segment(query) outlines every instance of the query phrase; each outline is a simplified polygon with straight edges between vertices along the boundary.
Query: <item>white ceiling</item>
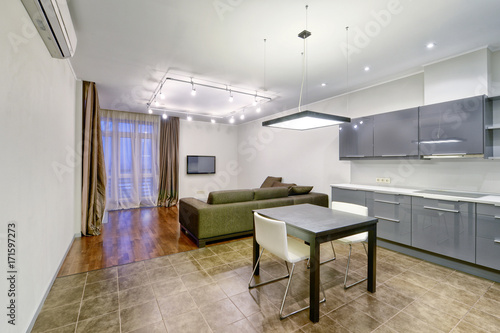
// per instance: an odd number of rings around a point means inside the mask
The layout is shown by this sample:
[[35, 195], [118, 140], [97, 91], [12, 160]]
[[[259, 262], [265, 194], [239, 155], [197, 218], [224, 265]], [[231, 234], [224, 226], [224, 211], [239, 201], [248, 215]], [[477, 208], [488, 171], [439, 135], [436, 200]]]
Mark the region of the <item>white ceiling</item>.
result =
[[[298, 106], [301, 81], [303, 41], [296, 35], [306, 28], [306, 4], [310, 6], [307, 13], [307, 28], [312, 34], [307, 40], [307, 76], [302, 105], [344, 93], [348, 90], [357, 89], [420, 71], [425, 64], [485, 46], [495, 50], [500, 46], [500, 0], [309, 0], [183, 0], [67, 0], [78, 39], [76, 54], [70, 61], [79, 79], [97, 82], [101, 108], [147, 113], [147, 104], [158, 90], [160, 81], [168, 77], [184, 78], [188, 81], [208, 83], [229, 89], [261, 94], [272, 97], [272, 101], [262, 104], [262, 112], [257, 113], [252, 105], [254, 97], [234, 93], [234, 103], [228, 103], [229, 91], [197, 87], [197, 96], [191, 97], [191, 84], [168, 80], [163, 88], [166, 99], [158, 99], [160, 107], [154, 109], [154, 114], [161, 114], [166, 109], [170, 115], [186, 116], [185, 111], [192, 112], [195, 120], [211, 120], [201, 115], [214, 116], [217, 122], [227, 122], [230, 115], [235, 114], [236, 124], [252, 120]], [[349, 26], [350, 61], [348, 66], [345, 54], [346, 26]], [[431, 51], [425, 45], [431, 41], [437, 44]], [[245, 112], [245, 120], [240, 119], [241, 112]], [[370, 71], [364, 72], [364, 66], [370, 66]]]

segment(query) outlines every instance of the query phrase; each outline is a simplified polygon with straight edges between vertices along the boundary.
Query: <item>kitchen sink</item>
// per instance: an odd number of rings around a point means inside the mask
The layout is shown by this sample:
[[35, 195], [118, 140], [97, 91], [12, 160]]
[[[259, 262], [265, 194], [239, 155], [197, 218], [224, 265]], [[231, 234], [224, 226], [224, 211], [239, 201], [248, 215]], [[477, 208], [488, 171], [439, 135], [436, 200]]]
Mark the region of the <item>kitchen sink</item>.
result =
[[477, 193], [459, 192], [450, 191], [444, 190], [419, 190], [421, 191], [417, 191], [414, 193], [429, 194], [445, 195], [461, 197], [474, 198], [480, 198], [484, 196], [486, 196], [486, 194]]

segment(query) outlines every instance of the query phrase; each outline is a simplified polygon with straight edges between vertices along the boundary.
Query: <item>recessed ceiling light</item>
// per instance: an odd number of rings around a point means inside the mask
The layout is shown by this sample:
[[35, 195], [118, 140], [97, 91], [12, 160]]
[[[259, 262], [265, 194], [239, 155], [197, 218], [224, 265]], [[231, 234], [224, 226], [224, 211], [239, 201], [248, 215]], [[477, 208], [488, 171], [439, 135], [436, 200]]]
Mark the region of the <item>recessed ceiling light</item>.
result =
[[259, 106], [256, 110], [257, 113], [260, 113], [261, 111], [261, 107]]
[[370, 71], [370, 67], [369, 66], [366, 66], [364, 67], [364, 71], [367, 71], [365, 72]]
[[149, 115], [150, 114], [154, 113], [153, 112], [153, 111], [150, 107], [148, 110]]
[[431, 49], [435, 47], [437, 45], [435, 43], [431, 42], [432, 43], [428, 43], [426, 46], [427, 49]]
[[192, 121], [192, 117], [191, 116], [187, 116], [187, 120], [190, 121]]
[[156, 100], [154, 101], [155, 105], [155, 106], [159, 106], [159, 102]]
[[324, 87], [328, 84], [325, 83], [321, 83], [321, 86]]
[[214, 124], [216, 123], [215, 119], [211, 119], [211, 123]]
[[167, 119], [168, 118], [167, 114], [164, 113], [162, 116], [163, 119]]
[[241, 114], [240, 117], [241, 120], [244, 120], [245, 119], [245, 115], [243, 114]]
[[234, 123], [235, 120], [233, 116], [232, 116], [229, 121], [231, 124]]

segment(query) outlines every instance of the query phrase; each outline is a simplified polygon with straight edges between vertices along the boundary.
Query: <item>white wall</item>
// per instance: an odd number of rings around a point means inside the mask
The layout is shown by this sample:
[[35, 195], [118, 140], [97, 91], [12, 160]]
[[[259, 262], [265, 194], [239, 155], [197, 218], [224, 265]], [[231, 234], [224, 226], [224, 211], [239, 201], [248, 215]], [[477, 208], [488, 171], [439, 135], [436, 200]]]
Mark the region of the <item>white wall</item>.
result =
[[500, 51], [499, 51], [492, 53], [490, 59], [490, 67], [491, 77], [489, 91], [490, 89], [490, 96], [496, 96], [500, 95]]
[[490, 51], [485, 48], [446, 60], [431, 64], [424, 67], [425, 77], [424, 86], [425, 92], [425, 104], [430, 104], [485, 94], [488, 95], [489, 79], [489, 63]]
[[485, 192], [500, 193], [500, 163], [496, 160], [470, 159], [471, 160], [457, 159], [450, 160], [408, 160], [374, 161], [358, 161], [352, 163], [351, 174], [352, 174], [351, 183], [371, 185], [380, 185], [375, 182], [375, 177], [387, 177], [391, 178], [391, 182], [390, 186], [415, 188], [444, 189]]
[[[0, 332], [25, 332], [28, 328], [74, 236], [75, 184], [74, 172], [75, 160], [75, 97], [76, 81], [67, 61], [52, 59], [39, 36], [20, 1], [3, 2], [0, 17], [0, 84], [0, 154], [2, 158], [0, 177], [0, 200], [1, 204], [0, 223], [0, 267], [2, 267], [0, 283], [0, 301], [1, 307]], [[11, 221], [17, 224], [16, 240], [17, 270], [17, 315], [16, 326], [7, 325], [7, 318], [6, 244], [7, 224]]]
[[283, 177], [283, 182], [314, 186], [313, 191], [327, 193], [329, 182], [349, 182], [349, 162], [338, 161], [338, 127], [332, 127], [324, 128], [311, 131], [295, 131], [272, 129], [261, 126], [261, 121], [257, 121], [239, 126], [239, 147], [238, 152], [241, 169], [238, 180], [240, 187], [245, 188], [254, 188], [259, 187], [267, 176]]
[[[189, 121], [181, 119], [180, 123], [179, 152], [180, 157], [179, 170], [179, 197], [193, 197], [202, 198], [207, 197], [209, 192], [215, 190], [234, 189], [238, 188], [237, 142], [238, 138], [238, 130], [237, 126], [222, 124], [213, 124], [205, 122]], [[186, 158], [187, 155], [212, 155], [216, 156], [216, 174], [212, 175], [187, 175]]]

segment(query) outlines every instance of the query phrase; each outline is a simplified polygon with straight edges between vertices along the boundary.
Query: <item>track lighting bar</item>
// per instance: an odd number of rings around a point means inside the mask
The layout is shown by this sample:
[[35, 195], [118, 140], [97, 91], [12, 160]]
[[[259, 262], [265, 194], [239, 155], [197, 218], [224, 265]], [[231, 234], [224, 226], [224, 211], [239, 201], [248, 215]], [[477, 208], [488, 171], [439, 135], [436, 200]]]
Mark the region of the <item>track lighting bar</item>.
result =
[[233, 88], [230, 89], [227, 87], [224, 88], [207, 84], [199, 83], [194, 83], [192, 80], [190, 81], [168, 77], [164, 81], [170, 80], [178, 82], [188, 83], [189, 84], [211, 88], [226, 91], [228, 91], [232, 93], [236, 93], [251, 96], [257, 97], [263, 99], [271, 100], [272, 98], [265, 96], [260, 95], [256, 93], [250, 93], [242, 91], [231, 89]]

